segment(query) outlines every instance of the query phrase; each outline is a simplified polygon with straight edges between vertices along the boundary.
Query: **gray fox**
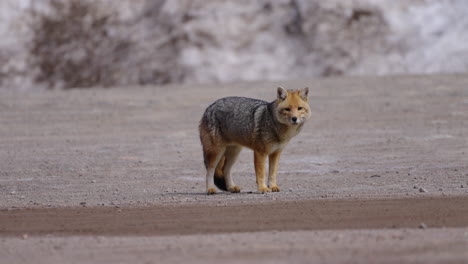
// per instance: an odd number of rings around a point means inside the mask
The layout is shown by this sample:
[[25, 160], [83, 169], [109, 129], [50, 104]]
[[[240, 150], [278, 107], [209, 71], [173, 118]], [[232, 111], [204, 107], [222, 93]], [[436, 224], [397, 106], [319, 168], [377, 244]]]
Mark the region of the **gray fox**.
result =
[[[240, 187], [234, 184], [231, 175], [231, 169], [243, 147], [248, 147], [254, 151], [254, 162], [258, 191], [262, 193], [271, 191], [280, 192], [276, 179], [280, 154], [290, 139], [298, 134], [306, 121], [310, 116], [310, 108], [308, 102], [308, 88], [297, 90], [289, 90], [279, 87], [277, 91], [277, 99], [271, 102], [242, 97], [226, 97], [217, 100], [206, 109], [199, 126], [200, 138], [203, 149], [204, 161], [206, 169], [206, 182], [207, 194], [216, 194], [215, 184], [219, 189], [235, 193], [240, 192]], [[265, 163], [268, 156], [269, 160], [268, 187], [265, 181]]]

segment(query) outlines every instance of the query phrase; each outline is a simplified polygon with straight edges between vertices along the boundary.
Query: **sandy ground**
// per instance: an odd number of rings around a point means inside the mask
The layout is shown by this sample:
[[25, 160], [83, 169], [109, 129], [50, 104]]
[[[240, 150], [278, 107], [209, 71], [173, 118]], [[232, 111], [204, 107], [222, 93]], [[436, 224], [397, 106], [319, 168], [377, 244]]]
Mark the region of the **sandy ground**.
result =
[[[137, 87], [29, 93], [0, 92], [0, 263], [90, 263], [101, 262], [124, 263], [132, 262], [147, 263], [189, 262], [194, 263], [237, 262], [284, 263], [292, 260], [298, 263], [318, 262], [323, 263], [468, 263], [468, 75], [445, 76], [340, 78], [279, 82], [239, 83], [227, 85], [193, 86]], [[273, 100], [278, 84], [290, 88], [310, 87], [313, 116], [301, 134], [290, 143], [283, 153], [278, 178], [282, 193], [260, 194], [256, 192], [251, 151], [245, 149], [234, 169], [234, 180], [243, 188], [240, 194], [205, 195], [204, 174], [197, 125], [205, 107], [217, 98], [234, 95]], [[424, 222], [427, 229], [418, 228]]]

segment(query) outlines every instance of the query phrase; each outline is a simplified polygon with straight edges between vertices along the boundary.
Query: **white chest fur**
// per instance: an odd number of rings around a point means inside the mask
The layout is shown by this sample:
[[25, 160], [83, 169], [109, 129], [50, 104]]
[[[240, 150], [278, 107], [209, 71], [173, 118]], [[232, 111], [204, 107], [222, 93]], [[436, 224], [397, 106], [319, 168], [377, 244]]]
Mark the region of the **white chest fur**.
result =
[[285, 132], [280, 135], [281, 142], [271, 144], [268, 151], [269, 153], [270, 154], [283, 149], [288, 143], [291, 139], [299, 133], [300, 129], [300, 127], [298, 126], [290, 126], [288, 130], [284, 131]]

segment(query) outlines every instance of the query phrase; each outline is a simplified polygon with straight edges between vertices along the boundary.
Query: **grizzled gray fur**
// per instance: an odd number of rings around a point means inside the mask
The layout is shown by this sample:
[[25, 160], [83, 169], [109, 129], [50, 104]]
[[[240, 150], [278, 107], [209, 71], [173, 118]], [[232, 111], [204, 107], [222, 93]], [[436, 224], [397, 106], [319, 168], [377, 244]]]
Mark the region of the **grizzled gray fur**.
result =
[[[271, 102], [255, 99], [243, 97], [225, 97], [216, 101], [207, 108], [201, 121], [204, 126], [208, 127], [211, 132], [220, 136], [227, 142], [237, 142], [245, 146], [255, 145], [259, 144], [266, 145], [272, 142], [282, 142], [282, 136], [281, 130], [286, 128], [287, 126], [278, 122], [274, 114], [276, 101]], [[299, 132], [304, 123], [298, 125], [298, 132]]]

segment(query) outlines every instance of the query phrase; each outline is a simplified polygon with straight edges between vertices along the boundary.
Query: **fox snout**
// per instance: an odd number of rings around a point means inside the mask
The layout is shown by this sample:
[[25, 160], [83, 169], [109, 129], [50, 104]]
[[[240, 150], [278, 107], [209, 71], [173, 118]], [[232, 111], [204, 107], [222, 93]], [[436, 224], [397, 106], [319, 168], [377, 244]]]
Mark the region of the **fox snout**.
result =
[[307, 113], [306, 113], [303, 111], [298, 111], [297, 109], [293, 109], [298, 107], [287, 107], [283, 112], [284, 116], [284, 121], [290, 124], [295, 125], [302, 123], [307, 119]]
[[303, 118], [294, 116], [290, 118], [290, 120], [291, 124], [295, 125], [299, 124], [303, 122]]

